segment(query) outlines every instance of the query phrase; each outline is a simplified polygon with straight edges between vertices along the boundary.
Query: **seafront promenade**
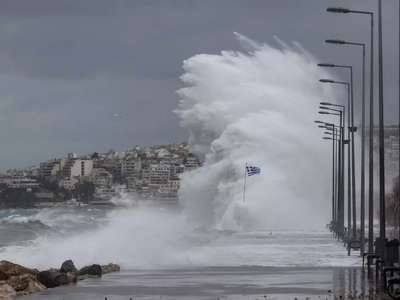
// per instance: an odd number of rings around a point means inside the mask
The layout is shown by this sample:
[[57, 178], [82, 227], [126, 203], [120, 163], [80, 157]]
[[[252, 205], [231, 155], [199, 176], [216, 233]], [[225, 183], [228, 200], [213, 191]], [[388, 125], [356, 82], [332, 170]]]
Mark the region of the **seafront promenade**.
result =
[[[286, 267], [282, 268], [266, 267], [218, 267], [214, 268], [198, 268], [167, 270], [125, 271], [106, 275], [101, 278], [88, 279], [79, 283], [75, 286], [65, 286], [24, 297], [24, 299], [73, 300], [103, 300], [107, 297], [107, 300], [152, 299], [199, 299], [274, 299], [278, 300], [301, 299], [315, 300], [320, 299], [339, 299], [341, 295], [345, 300], [350, 296], [359, 299], [368, 299], [367, 295], [375, 295], [374, 284], [370, 285], [368, 280], [364, 280], [360, 268], [353, 267], [349, 268], [338, 267], [324, 268], [294, 268]], [[360, 293], [367, 296], [363, 298], [359, 298]]]
[[175, 263], [161, 267], [146, 268], [129, 266], [121, 267], [121, 272], [108, 274], [100, 278], [87, 279], [74, 285], [62, 286], [24, 297], [24, 299], [74, 300], [83, 299], [93, 300], [166, 299], [272, 299], [280, 300], [296, 299], [387, 299], [375, 297], [383, 291], [381, 277], [375, 278], [375, 272], [363, 272], [359, 254], [353, 251], [349, 257], [345, 248], [327, 229], [313, 228], [298, 230], [275, 230], [270, 236], [270, 231], [245, 232], [211, 238], [208, 233], [197, 234], [184, 240], [184, 252], [175, 253]]

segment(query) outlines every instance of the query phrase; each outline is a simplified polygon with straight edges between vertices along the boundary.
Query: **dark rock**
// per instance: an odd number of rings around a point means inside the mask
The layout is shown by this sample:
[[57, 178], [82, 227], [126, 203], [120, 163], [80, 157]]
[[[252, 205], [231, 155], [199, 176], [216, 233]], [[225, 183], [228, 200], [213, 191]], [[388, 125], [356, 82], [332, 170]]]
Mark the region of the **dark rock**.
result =
[[79, 275], [84, 275], [88, 274], [91, 275], [95, 275], [99, 277], [103, 276], [102, 275], [102, 268], [101, 266], [97, 264], [93, 264], [93, 265], [84, 267], [79, 271]]
[[60, 272], [63, 273], [74, 272], [72, 273], [78, 274], [79, 272], [77, 268], [75, 267], [73, 262], [71, 261], [73, 260], [66, 260], [62, 265], [60, 269]]
[[5, 280], [9, 279], [10, 276], [4, 272], [2, 271], [0, 271], [0, 280]]
[[42, 271], [37, 274], [37, 277], [38, 281], [48, 288], [53, 288], [62, 285], [66, 285], [70, 283], [70, 281], [67, 274], [66, 273], [47, 271]]

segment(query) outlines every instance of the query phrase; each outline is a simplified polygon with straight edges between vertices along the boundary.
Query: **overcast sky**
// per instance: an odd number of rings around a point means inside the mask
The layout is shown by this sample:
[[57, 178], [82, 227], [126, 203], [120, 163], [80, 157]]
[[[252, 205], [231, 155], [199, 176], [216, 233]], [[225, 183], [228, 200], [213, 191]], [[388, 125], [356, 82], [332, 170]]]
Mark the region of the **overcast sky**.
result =
[[[297, 41], [323, 62], [354, 65], [355, 71], [355, 102], [360, 103], [362, 48], [346, 45], [328, 45], [323, 40], [331, 38], [367, 44], [367, 70], [369, 66], [370, 21], [367, 15], [329, 14], [325, 9], [331, 5], [375, 12], [375, 47], [377, 55], [377, 17], [378, 1], [370, 0], [336, 1], [318, 0], [113, 0], [3, 0], [0, 7], [0, 172], [12, 168], [24, 168], [54, 158], [63, 158], [71, 151], [81, 155], [109, 150], [124, 151], [136, 146], [147, 146], [187, 140], [189, 134], [179, 126], [179, 119], [172, 111], [178, 106], [179, 98], [175, 91], [184, 86], [179, 78], [183, 73], [182, 62], [194, 55], [202, 53], [217, 54], [224, 50], [243, 50], [233, 36], [234, 31], [260, 42], [279, 47], [273, 36], [277, 36], [286, 43]], [[385, 117], [388, 124], [398, 123], [398, 1], [383, 1], [383, 23], [385, 99]], [[334, 79], [348, 80], [345, 70], [336, 70], [333, 74]], [[120, 114], [123, 118], [115, 118], [114, 113]], [[377, 81], [378, 67], [375, 71]]]

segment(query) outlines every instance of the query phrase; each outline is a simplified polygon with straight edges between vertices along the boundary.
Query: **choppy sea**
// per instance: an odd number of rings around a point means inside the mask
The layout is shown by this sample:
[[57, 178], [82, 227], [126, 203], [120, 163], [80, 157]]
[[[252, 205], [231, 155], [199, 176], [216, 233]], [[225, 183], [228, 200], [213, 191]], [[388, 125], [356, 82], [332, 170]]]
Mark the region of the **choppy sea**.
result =
[[116, 209], [17, 209], [0, 211], [0, 254], [3, 259], [29, 267], [41, 269], [61, 266], [62, 262], [71, 258], [77, 267], [93, 263], [105, 264], [111, 262], [120, 264], [123, 270], [164, 269], [194, 267], [226, 267], [247, 266], [280, 267], [347, 267], [360, 265], [359, 253], [355, 252], [348, 256], [342, 243], [336, 240], [324, 224], [288, 229], [267, 228], [261, 231], [237, 231], [193, 226], [182, 211], [155, 207], [136, 207]]

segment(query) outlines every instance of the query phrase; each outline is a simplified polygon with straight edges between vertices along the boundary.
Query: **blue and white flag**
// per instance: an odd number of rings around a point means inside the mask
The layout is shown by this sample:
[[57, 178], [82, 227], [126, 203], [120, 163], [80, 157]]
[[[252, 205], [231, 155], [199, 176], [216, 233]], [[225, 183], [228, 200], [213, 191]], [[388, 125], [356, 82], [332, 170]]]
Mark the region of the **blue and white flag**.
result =
[[247, 166], [246, 168], [248, 176], [256, 175], [260, 173], [261, 171], [262, 170], [258, 167], [251, 166]]

